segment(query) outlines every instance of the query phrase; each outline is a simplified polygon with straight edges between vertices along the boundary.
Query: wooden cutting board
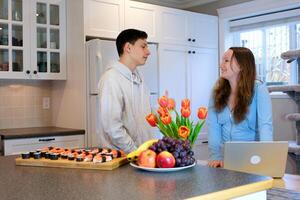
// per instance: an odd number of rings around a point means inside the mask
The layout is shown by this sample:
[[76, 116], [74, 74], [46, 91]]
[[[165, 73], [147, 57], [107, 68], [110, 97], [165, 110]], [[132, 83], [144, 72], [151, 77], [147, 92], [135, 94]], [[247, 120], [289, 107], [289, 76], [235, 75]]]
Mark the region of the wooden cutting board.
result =
[[39, 159], [29, 158], [31, 159], [23, 159], [20, 157], [15, 159], [16, 165], [29, 166], [48, 167], [69, 168], [91, 169], [104, 170], [112, 170], [119, 167], [120, 166], [125, 164], [129, 162], [128, 161], [126, 157], [119, 158], [115, 158], [112, 160], [108, 162], [101, 163], [85, 162], [79, 162], [74, 160], [72, 161], [65, 159], [52, 160], [43, 158]]

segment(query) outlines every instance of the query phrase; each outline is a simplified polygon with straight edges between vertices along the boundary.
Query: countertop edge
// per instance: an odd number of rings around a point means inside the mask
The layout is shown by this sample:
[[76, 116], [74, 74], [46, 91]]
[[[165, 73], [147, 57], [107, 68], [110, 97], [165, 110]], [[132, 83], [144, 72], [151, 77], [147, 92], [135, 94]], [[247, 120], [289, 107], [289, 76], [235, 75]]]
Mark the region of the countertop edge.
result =
[[189, 198], [186, 200], [194, 200], [198, 199], [202, 200], [215, 199], [229, 199], [242, 196], [245, 195], [261, 191], [269, 189], [273, 187], [273, 179], [268, 179], [270, 180], [266, 180], [258, 182], [245, 185], [232, 188], [220, 191], [207, 194], [195, 197]]

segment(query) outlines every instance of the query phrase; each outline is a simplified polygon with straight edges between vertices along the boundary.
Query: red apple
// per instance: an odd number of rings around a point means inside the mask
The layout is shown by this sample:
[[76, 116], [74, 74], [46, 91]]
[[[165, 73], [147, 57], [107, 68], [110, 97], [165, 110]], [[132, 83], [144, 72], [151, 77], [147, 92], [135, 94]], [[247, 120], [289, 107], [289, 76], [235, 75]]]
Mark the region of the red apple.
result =
[[175, 165], [175, 159], [173, 155], [169, 152], [168, 151], [164, 151], [158, 154], [156, 159], [156, 163], [159, 168], [173, 168]]
[[140, 166], [152, 168], [155, 168], [156, 164], [156, 153], [153, 151], [149, 149], [143, 151], [139, 154], [137, 162], [138, 162], [139, 167]]

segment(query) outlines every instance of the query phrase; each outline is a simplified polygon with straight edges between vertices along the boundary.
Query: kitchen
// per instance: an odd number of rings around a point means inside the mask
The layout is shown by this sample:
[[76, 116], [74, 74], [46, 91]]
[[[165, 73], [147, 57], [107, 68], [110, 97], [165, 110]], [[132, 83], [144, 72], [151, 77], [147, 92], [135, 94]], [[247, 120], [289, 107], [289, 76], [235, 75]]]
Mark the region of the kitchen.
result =
[[[64, 47], [67, 54], [60, 57], [61, 65], [60, 78], [57, 74], [46, 76], [38, 72], [39, 79], [54, 79], [51, 81], [37, 80], [33, 71], [30, 80], [14, 79], [21, 74], [12, 74], [13, 80], [8, 79], [8, 74], [2, 76], [7, 79], [1, 79], [1, 100], [3, 107], [9, 107], [9, 109], [1, 109], [1, 129], [14, 128], [54, 126], [87, 131], [88, 124], [87, 96], [87, 71], [85, 67], [85, 48], [86, 36], [105, 38], [115, 38], [119, 31], [136, 23], [138, 28], [146, 30], [150, 36], [148, 41], [159, 44], [159, 57], [164, 66], [173, 66], [182, 71], [182, 65], [193, 67], [193, 65], [186, 64], [187, 52], [201, 50], [202, 54], [195, 58], [195, 62], [203, 62], [202, 58], [208, 55], [216, 59], [207, 59], [208, 66], [216, 66], [211, 72], [210, 85], [217, 77], [218, 55], [223, 52], [222, 45], [218, 48], [218, 23], [217, 17], [197, 14], [197, 17], [205, 19], [202, 26], [212, 28], [213, 30], [207, 30], [199, 35], [189, 36], [190, 32], [181, 28], [187, 26], [185, 19], [196, 14], [180, 10], [163, 7], [147, 4], [130, 1], [108, 1], [100, 1], [106, 6], [102, 12], [91, 12], [83, 9], [99, 9], [95, 5], [96, 1], [84, 1], [62, 1], [62, 6], [59, 12], [66, 8], [66, 17], [65, 22], [61, 22], [59, 28], [65, 28], [66, 37], [60, 36], [61, 47], [59, 51], [64, 52]], [[294, 112], [298, 109], [290, 98], [273, 98], [274, 121], [275, 128], [275, 140], [289, 140], [294, 139], [294, 123], [283, 120], [283, 115], [289, 112]], [[36, 62], [36, 53], [24, 52], [24, 63]], [[169, 85], [173, 86], [174, 80], [169, 82], [159, 83], [160, 87], [164, 86], [169, 89], [170, 95], [175, 92]], [[48, 54], [50, 59], [49, 53], [57, 53], [57, 50], [52, 50], [49, 42]], [[26, 29], [26, 37], [37, 37]], [[166, 17], [165, 21], [160, 20], [164, 10]], [[187, 41], [189, 38], [194, 39], [200, 44]], [[179, 59], [175, 60], [163, 59], [168, 56]], [[32, 16], [27, 16], [27, 23], [31, 23]], [[43, 109], [47, 104], [50, 100], [50, 109]], [[168, 30], [163, 22], [173, 26]], [[181, 90], [192, 95], [194, 91], [186, 91], [185, 88]], [[28, 48], [28, 39], [26, 44], [24, 39], [24, 48]], [[36, 39], [30, 39], [35, 47]], [[24, 7], [30, 10], [29, 5], [24, 3]], [[192, 24], [190, 27], [196, 28], [200, 26]], [[87, 133], [83, 143], [87, 144]], [[196, 90], [186, 84], [186, 88]], [[178, 99], [182, 98], [182, 94], [178, 94]], [[200, 97], [194, 97], [202, 99], [204, 95], [202, 93]], [[24, 17], [24, 33], [26, 26]], [[176, 24], [169, 20], [176, 20]], [[162, 94], [163, 87], [158, 94]], [[176, 51], [178, 54], [169, 54]], [[206, 93], [208, 88], [203, 88]], [[59, 16], [65, 16], [62, 12]], [[54, 80], [56, 79], [67, 79], [65, 80]], [[34, 1], [29, 1], [34, 5]], [[284, 104], [284, 109], [280, 106]], [[18, 50], [19, 46], [14, 48]], [[40, 66], [42, 72], [43, 66]], [[31, 57], [30, 61], [26, 60]], [[63, 69], [67, 69], [64, 73]], [[169, 75], [173, 77], [177, 75]], [[178, 33], [178, 35], [171, 34]]]

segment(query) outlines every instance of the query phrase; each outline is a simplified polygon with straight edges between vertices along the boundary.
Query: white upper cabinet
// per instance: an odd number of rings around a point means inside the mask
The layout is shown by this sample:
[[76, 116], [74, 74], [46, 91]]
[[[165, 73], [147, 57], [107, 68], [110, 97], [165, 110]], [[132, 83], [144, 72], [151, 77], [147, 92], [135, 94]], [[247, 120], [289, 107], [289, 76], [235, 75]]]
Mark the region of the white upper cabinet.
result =
[[85, 31], [85, 35], [90, 36], [102, 37], [107, 38], [116, 38], [119, 33], [124, 29], [124, 0], [84, 0], [84, 17]]
[[126, 1], [125, 4], [125, 29], [132, 28], [133, 28], [145, 31], [148, 35], [148, 42], [158, 42], [159, 38], [159, 34], [158, 29], [160, 20], [159, 17], [159, 6], [154, 6], [156, 5], [142, 3], [134, 1]]
[[33, 0], [33, 11], [34, 15], [31, 16], [32, 28], [31, 38], [32, 43], [31, 52], [31, 63], [33, 71], [33, 77], [38, 79], [61, 80], [66, 79], [66, 33], [65, 0]]
[[217, 48], [218, 46], [218, 18], [215, 16], [206, 15], [195, 13], [188, 13], [188, 39], [189, 45], [194, 46], [209, 48]]
[[161, 31], [162, 29], [161, 37], [161, 42], [165, 43], [180, 44], [188, 44], [188, 38], [189, 34], [188, 29], [188, 19], [185, 11], [183, 11], [175, 9], [167, 8], [163, 8], [161, 12]]
[[62, 79], [66, 79], [66, 65], [65, 22], [65, 0], [25, 0], [0, 0], [0, 6], [4, 8], [0, 10], [0, 79], [47, 79], [51, 80]]
[[161, 42], [173, 44], [187, 45], [200, 47], [213, 48], [217, 48], [218, 44], [218, 18], [215, 16], [213, 16], [190, 12], [167, 8], [162, 8], [161, 15], [162, 23], [161, 27], [162, 31], [161, 36], [162, 34]]

